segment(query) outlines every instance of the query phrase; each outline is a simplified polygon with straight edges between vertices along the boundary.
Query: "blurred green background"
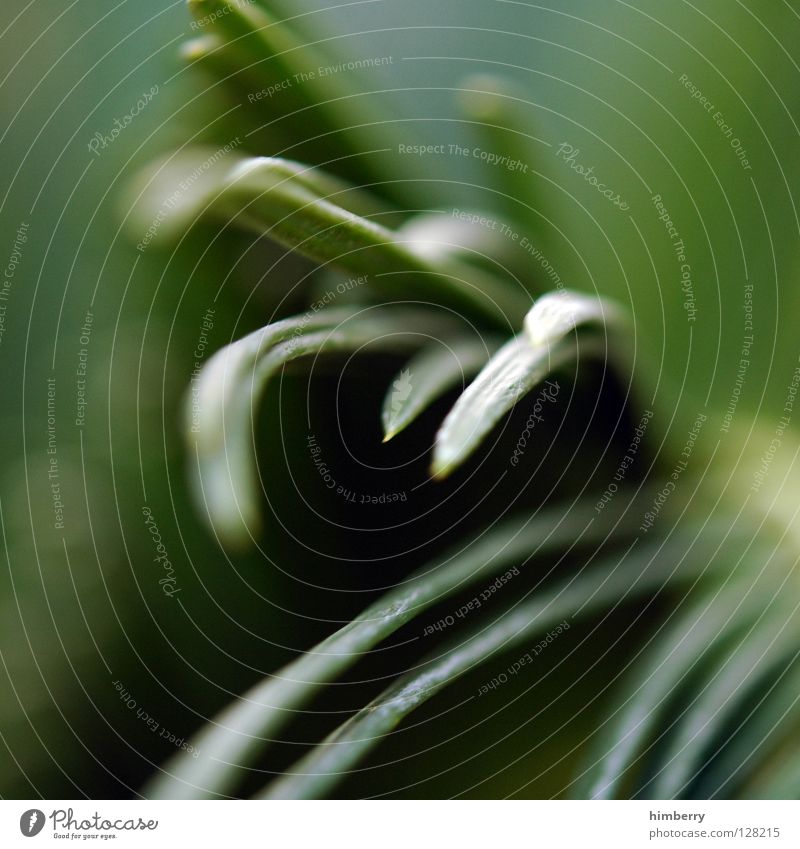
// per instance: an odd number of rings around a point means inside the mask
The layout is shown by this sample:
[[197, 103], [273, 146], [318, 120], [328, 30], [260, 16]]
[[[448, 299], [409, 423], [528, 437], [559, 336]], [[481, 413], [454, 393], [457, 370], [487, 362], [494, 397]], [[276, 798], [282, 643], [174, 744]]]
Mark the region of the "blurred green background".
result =
[[[262, 274], [270, 249], [233, 230], [208, 245], [209, 232], [199, 227], [176, 249], [155, 244], [141, 253], [124, 225], [127, 185], [142, 165], [191, 139], [224, 145], [246, 107], [223, 119], [225, 100], [179, 60], [179, 45], [192, 33], [184, 3], [10, 0], [2, 31], [2, 262], [14, 263], [0, 348], [2, 379], [2, 497], [0, 791], [4, 797], [129, 797], [176, 748], [142, 721], [141, 711], [180, 740], [243, 689], [356, 613], [380, 589], [422, 561], [391, 557], [403, 534], [377, 533], [370, 544], [303, 513], [288, 482], [315, 474], [304, 450], [305, 382], [284, 383], [279, 420], [275, 393], [266, 401], [262, 427], [269, 507], [260, 551], [233, 554], [218, 547], [189, 501], [179, 417], [206, 311], [215, 310], [207, 354], [271, 318], [284, 290]], [[635, 315], [637, 360], [645, 375], [640, 403], [660, 411], [662, 431], [678, 433], [706, 407], [705, 450], [755, 463], [779, 417], [797, 361], [798, 127], [800, 16], [797, 2], [626, 3], [597, 0], [543, 3], [387, 0], [353, 4], [301, 2], [291, 9], [314, 11], [299, 22], [336, 59], [392, 56], [392, 64], [351, 73], [365, 90], [378, 91], [399, 142], [480, 145], [477, 129], [459, 118], [457, 93], [470, 73], [500, 73], [516, 83], [536, 142], [524, 147], [535, 206], [531, 236], [567, 285], [619, 298]], [[349, 782], [347, 793], [386, 792], [439, 796], [472, 786], [529, 747], [524, 729], [455, 770], [487, 741], [435, 744], [459, 693], [446, 693], [425, 710], [430, 721], [414, 736], [386, 744], [417, 757]], [[351, 399], [349, 427], [363, 434], [364, 459], [390, 464], [425, 449], [432, 424], [381, 450], [377, 410], [397, 363], [389, 360], [338, 386], [334, 376], [320, 381], [312, 416], [342, 477], [367, 490], [371, 479], [336, 437], [337, 392]], [[494, 167], [471, 157], [422, 157], [411, 166], [430, 208], [500, 209]], [[745, 329], [743, 304], [748, 283], [753, 286], [755, 344], [731, 430], [720, 430], [736, 381]], [[697, 319], [689, 322], [679, 268], [652, 195], [660, 195], [685, 243]], [[557, 739], [533, 756], [537, 772], [552, 761], [553, 771], [523, 794], [550, 795], [570, 772]], [[618, 211], [556, 153], [566, 143], [631, 206]], [[569, 693], [536, 723], [542, 738], [565, 714], [577, 716], [566, 733], [580, 740], [592, 718], [578, 713], [580, 694]], [[180, 595], [166, 597], [142, 507], [150, 508], [172, 562]], [[473, 792], [498, 796], [523, 784], [533, 765], [524, 759]], [[88, 148], [95, 133], [106, 134], [156, 85], [159, 92], [98, 156]], [[310, 556], [283, 528], [320, 540], [341, 559]], [[346, 709], [372, 690], [367, 684], [332, 696], [324, 710]], [[718, 111], [747, 152], [746, 169], [712, 114]], [[330, 726], [323, 713], [306, 717], [301, 744]], [[411, 487], [424, 464], [399, 475], [389, 490]], [[684, 74], [715, 107], [709, 113], [680, 80]], [[77, 424], [81, 371], [85, 363], [85, 420]], [[454, 517], [478, 496], [463, 492], [450, 508]], [[600, 446], [611, 440], [600, 416], [593, 432]], [[245, 142], [252, 153], [265, 153], [258, 133]], [[283, 263], [281, 274], [301, 274], [307, 266]], [[63, 506], [63, 529], [54, 507], [54, 483]], [[625, 660], [622, 649], [603, 662], [612, 668]], [[383, 553], [386, 564], [353, 563]], [[380, 664], [353, 677], [363, 681], [381, 670]], [[603, 625], [610, 642], [622, 621]], [[541, 472], [556, 478], [557, 456]], [[126, 707], [115, 681], [136, 701]], [[466, 729], [479, 715], [457, 714]], [[604, 394], [604, 411], [622, 401]], [[438, 775], [408, 790], [420, 775]]]

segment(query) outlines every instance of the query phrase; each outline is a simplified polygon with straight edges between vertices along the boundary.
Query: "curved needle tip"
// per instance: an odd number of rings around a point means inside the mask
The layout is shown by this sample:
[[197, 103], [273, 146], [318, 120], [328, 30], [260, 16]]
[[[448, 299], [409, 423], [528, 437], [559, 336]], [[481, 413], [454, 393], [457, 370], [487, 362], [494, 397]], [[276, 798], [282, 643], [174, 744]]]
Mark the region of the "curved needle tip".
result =
[[430, 474], [433, 479], [441, 481], [449, 477], [456, 467], [452, 464], [435, 457], [430, 467]]

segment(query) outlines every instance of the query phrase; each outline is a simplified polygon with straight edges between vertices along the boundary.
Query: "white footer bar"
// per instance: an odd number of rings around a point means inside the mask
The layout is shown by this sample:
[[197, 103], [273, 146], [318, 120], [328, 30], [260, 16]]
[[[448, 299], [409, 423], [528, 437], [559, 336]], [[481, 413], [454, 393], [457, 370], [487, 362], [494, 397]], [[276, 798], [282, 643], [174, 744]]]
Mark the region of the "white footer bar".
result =
[[327, 849], [409, 849], [456, 846], [460, 849], [533, 849], [537, 847], [636, 847], [788, 847], [800, 847], [800, 802], [749, 801], [679, 802], [483, 801], [363, 801], [287, 802], [33, 801], [0, 801], [0, 847], [74, 844], [183, 848], [212, 845], [230, 849], [237, 847], [296, 847], [323, 846]]

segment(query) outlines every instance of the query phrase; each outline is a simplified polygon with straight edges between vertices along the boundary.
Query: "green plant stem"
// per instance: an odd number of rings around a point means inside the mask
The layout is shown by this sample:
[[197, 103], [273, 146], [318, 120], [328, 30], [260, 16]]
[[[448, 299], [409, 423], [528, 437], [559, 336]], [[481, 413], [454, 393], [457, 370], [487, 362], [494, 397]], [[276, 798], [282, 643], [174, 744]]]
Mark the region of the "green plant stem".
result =
[[498, 338], [481, 338], [473, 336], [467, 337], [446, 338], [423, 349], [406, 364], [403, 371], [409, 374], [409, 393], [397, 411], [394, 384], [403, 377], [399, 374], [385, 396], [382, 412], [382, 420], [384, 431], [384, 441], [388, 441], [411, 424], [418, 416], [443, 394], [464, 383], [481, 369], [502, 344]]
[[766, 606], [763, 611], [761, 621], [754, 624], [715, 671], [713, 676], [691, 703], [682, 712], [678, 730], [660, 761], [661, 766], [637, 795], [644, 798], [667, 799], [680, 798], [698, 774], [714, 738], [734, 714], [740, 705], [776, 666], [798, 643], [796, 610], [791, 610], [785, 602]]
[[[288, 772], [270, 784], [259, 794], [258, 798], [287, 799], [317, 798], [325, 794], [388, 733], [395, 729], [405, 717], [447, 685], [501, 651], [515, 646], [566, 618], [572, 618], [578, 611], [581, 616], [663, 588], [666, 582], [675, 580], [676, 566], [667, 557], [656, 559], [658, 545], [642, 546], [634, 555], [611, 558], [592, 566], [554, 590], [538, 592], [534, 599], [523, 603], [488, 626], [483, 624], [421, 663], [422, 672], [414, 672], [403, 677], [329, 736]], [[693, 576], [700, 569], [696, 566], [683, 569], [683, 579]]]
[[401, 353], [415, 350], [428, 341], [429, 333], [442, 330], [442, 318], [424, 309], [371, 307], [359, 309], [326, 310], [282, 321], [249, 335], [216, 353], [202, 371], [186, 402], [186, 433], [196, 450], [195, 496], [214, 530], [229, 545], [246, 545], [260, 527], [260, 486], [256, 456], [254, 420], [258, 402], [268, 382], [289, 363], [306, 357], [356, 351], [363, 348]]
[[[217, 37], [236, 60], [235, 67], [255, 83], [253, 91], [246, 93], [259, 99], [244, 101], [252, 111], [262, 114], [271, 133], [293, 142], [292, 155], [314, 161], [337, 159], [333, 167], [361, 175], [366, 171], [384, 181], [385, 160], [360, 154], [390, 148], [394, 145], [391, 117], [383, 114], [379, 100], [374, 94], [360, 92], [348, 82], [353, 74], [320, 73], [320, 69], [330, 68], [337, 63], [295, 30], [294, 23], [252, 3], [237, 3], [230, 0], [187, 0], [194, 19], [206, 22], [204, 28]], [[396, 156], [393, 160], [394, 180], [380, 187], [389, 194], [403, 194], [403, 178], [413, 178], [409, 163]]]
[[534, 210], [538, 206], [533, 185], [536, 176], [530, 171], [530, 157], [535, 140], [522, 107], [526, 104], [523, 93], [506, 79], [490, 74], [474, 74], [464, 80], [459, 98], [463, 112], [475, 123], [484, 149], [509, 158], [509, 163], [501, 166], [485, 166], [498, 168], [496, 183], [499, 193], [497, 203], [509, 220], [536, 226]]
[[755, 770], [759, 760], [770, 762], [769, 749], [783, 749], [779, 742], [800, 725], [800, 654], [797, 654], [784, 672], [764, 693], [762, 697], [733, 731], [700, 777], [692, 794], [697, 798], [726, 798], [735, 793]]
[[[167, 210], [158, 234], [181, 233], [203, 215], [212, 212], [227, 222], [233, 220], [320, 264], [330, 265], [352, 274], [369, 276], [372, 287], [379, 286], [390, 296], [443, 305], [460, 314], [493, 324], [506, 332], [519, 326], [533, 300], [518, 281], [501, 279], [452, 255], [433, 259], [419, 253], [397, 233], [351, 210], [369, 205], [360, 189], [345, 189], [343, 182], [291, 161], [263, 157], [243, 158], [230, 154], [207, 166], [209, 155], [196, 152], [194, 159], [187, 153], [167, 172], [162, 165], [143, 179], [148, 182], [136, 214], [143, 231], [153, 219], [155, 210]], [[198, 174], [189, 191], [177, 192], [177, 199], [167, 203], [170, 188], [181, 183], [190, 174]]]
[[625, 702], [616, 710], [610, 727], [600, 735], [600, 750], [591, 758], [592, 763], [577, 795], [581, 798], [614, 798], [619, 791], [627, 774], [637, 760], [650, 735], [667, 709], [670, 696], [679, 688], [681, 682], [696, 669], [702, 669], [703, 660], [713, 655], [757, 614], [761, 600], [759, 592], [752, 589], [752, 581], [745, 575], [730, 581], [713, 596], [702, 597], [661, 636], [652, 650], [646, 653], [632, 671], [623, 690], [627, 694]]
[[441, 601], [512, 564], [524, 563], [546, 554], [575, 546], [595, 546], [612, 534], [617, 541], [629, 537], [638, 521], [638, 512], [620, 493], [617, 501], [597, 519], [593, 503], [579, 503], [569, 508], [547, 509], [525, 519], [511, 520], [482, 534], [435, 563], [426, 565], [407, 581], [366, 609], [359, 617], [279, 671], [265, 679], [231, 705], [193, 739], [193, 747], [201, 753], [197, 759], [181, 752], [145, 790], [150, 798], [207, 798], [230, 794], [240, 778], [242, 768], [255, 760], [268, 742], [319, 689], [357, 662], [360, 657], [408, 622]]

